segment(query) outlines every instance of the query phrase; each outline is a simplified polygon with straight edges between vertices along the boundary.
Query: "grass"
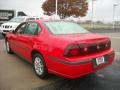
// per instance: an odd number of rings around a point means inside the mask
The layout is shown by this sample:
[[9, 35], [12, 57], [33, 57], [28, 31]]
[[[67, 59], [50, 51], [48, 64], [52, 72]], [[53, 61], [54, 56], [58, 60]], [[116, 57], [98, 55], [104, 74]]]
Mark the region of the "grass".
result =
[[[110, 30], [108, 29], [113, 29], [113, 25], [111, 24], [99, 24], [93, 23], [95, 24], [80, 24], [80, 25], [89, 30], [93, 29], [97, 30], [101, 29], [99, 30], [103, 29]], [[114, 29], [120, 29], [120, 25], [116, 25], [115, 24]]]

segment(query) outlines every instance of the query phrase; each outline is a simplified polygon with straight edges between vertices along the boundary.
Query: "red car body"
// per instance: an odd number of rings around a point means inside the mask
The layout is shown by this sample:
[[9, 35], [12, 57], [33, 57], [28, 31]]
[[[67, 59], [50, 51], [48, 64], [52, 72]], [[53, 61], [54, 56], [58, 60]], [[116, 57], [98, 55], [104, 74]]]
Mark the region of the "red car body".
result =
[[[6, 37], [6, 40], [8, 40], [10, 44], [10, 46], [12, 50], [13, 51], [19, 55], [25, 58], [28, 62], [33, 63], [32, 59], [32, 55], [35, 51], [36, 52], [40, 53], [43, 57], [47, 68], [49, 73], [50, 73], [62, 76], [68, 78], [77, 78], [90, 73], [94, 72], [103, 68], [109, 65], [113, 62], [115, 54], [113, 49], [111, 48], [111, 44], [110, 39], [106, 36], [95, 34], [90, 33], [84, 34], [79, 34], [61, 35], [55, 35], [50, 32], [44, 23], [47, 21], [41, 20], [37, 21], [28, 21], [30, 22], [34, 22], [38, 23], [41, 28], [41, 30], [39, 34], [37, 35], [26, 35], [22, 34], [8, 33]], [[100, 58], [104, 58], [104, 61], [101, 62], [102, 59]], [[78, 51], [79, 49], [79, 53]]]

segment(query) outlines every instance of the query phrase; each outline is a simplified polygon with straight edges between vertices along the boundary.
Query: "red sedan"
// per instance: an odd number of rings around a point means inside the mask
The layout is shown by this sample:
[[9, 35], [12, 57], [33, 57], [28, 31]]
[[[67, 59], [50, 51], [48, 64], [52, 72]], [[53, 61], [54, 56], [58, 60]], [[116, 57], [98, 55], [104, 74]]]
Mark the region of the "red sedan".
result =
[[79, 25], [75, 23], [66, 21], [53, 21], [37, 20], [35, 21], [31, 21], [25, 22], [19, 25], [14, 32], [10, 33], [7, 34], [5, 41], [6, 45], [6, 49], [8, 53], [12, 53], [13, 52], [22, 57], [29, 62], [33, 64], [34, 70], [37, 76], [41, 77], [39, 78], [44, 78], [50, 73], [62, 76], [68, 78], [77, 78], [83, 76], [101, 69], [109, 65], [113, 62], [115, 54], [113, 49], [111, 47], [111, 43], [110, 39], [106, 36], [91, 33], [86, 30]]

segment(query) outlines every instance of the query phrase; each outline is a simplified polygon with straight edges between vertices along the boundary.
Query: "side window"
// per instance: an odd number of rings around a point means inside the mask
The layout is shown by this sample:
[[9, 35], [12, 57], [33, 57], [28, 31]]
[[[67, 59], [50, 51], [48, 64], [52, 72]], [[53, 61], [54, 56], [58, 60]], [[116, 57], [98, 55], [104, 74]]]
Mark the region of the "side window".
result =
[[23, 34], [24, 31], [26, 26], [26, 23], [24, 23], [19, 26], [17, 28], [15, 32], [17, 34]]
[[24, 31], [24, 34], [31, 35], [37, 35], [40, 30], [41, 30], [38, 24], [36, 23], [28, 23]]

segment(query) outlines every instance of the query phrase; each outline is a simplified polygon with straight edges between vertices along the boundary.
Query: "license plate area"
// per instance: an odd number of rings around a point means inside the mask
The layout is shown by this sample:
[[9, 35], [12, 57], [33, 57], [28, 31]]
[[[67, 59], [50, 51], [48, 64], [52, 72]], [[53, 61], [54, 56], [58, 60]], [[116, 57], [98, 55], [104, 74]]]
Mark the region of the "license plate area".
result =
[[103, 56], [101, 57], [96, 58], [96, 64], [98, 65], [106, 63], [105, 62], [105, 61]]
[[105, 58], [106, 57], [103, 56], [95, 58], [94, 63], [94, 67], [96, 67], [102, 64], [103, 64], [107, 63], [105, 62]]

